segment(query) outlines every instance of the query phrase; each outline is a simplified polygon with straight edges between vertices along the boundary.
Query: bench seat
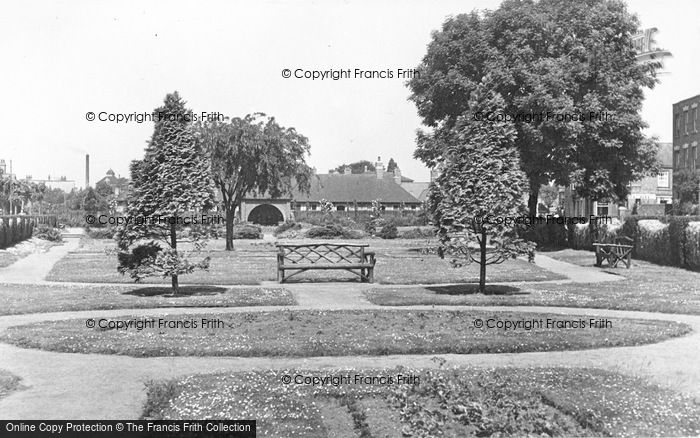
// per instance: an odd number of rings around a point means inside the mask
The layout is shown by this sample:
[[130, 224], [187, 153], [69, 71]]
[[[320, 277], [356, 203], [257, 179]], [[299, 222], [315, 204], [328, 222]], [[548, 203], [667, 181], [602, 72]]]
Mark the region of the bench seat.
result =
[[[359, 276], [361, 281], [373, 282], [373, 272], [376, 261], [374, 252], [365, 250], [368, 245], [364, 244], [318, 243], [314, 244], [291, 245], [287, 244], [278, 244], [277, 266], [278, 280], [281, 284], [293, 276], [309, 270], [346, 270]], [[284, 275], [286, 271], [295, 271], [288, 275]]]

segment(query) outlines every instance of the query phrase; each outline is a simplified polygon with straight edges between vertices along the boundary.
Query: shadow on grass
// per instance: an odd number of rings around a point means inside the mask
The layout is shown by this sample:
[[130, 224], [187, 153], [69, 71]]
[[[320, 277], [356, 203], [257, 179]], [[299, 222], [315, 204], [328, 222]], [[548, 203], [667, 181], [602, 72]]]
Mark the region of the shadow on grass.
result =
[[222, 287], [208, 286], [180, 286], [179, 291], [177, 295], [173, 295], [172, 287], [145, 287], [125, 292], [122, 294], [143, 297], [151, 297], [155, 296], [172, 297], [208, 296], [225, 293], [227, 289]]
[[[479, 294], [479, 284], [459, 284], [461, 285], [435, 286], [426, 287], [427, 290], [434, 292], [439, 295], [460, 295]], [[486, 285], [485, 295], [527, 295], [530, 293], [521, 291], [519, 288], [505, 285]]]

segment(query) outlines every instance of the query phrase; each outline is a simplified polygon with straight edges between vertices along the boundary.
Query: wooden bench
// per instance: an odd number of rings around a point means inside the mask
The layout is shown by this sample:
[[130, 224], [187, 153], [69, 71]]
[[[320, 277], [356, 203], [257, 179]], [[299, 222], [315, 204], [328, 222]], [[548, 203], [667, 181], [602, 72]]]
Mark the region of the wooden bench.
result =
[[616, 239], [614, 244], [610, 243], [594, 243], [596, 255], [596, 266], [601, 267], [603, 260], [607, 260], [609, 267], [615, 268], [621, 260], [625, 265], [628, 270], [631, 265], [631, 255], [633, 248], [633, 240], [628, 237], [624, 236]]
[[[297, 274], [310, 270], [332, 270], [337, 269], [346, 270], [359, 276], [361, 282], [374, 282], [374, 268], [376, 261], [374, 252], [365, 250], [369, 245], [365, 244], [319, 243], [313, 244], [294, 245], [288, 244], [277, 244], [278, 251], [277, 260], [277, 280], [281, 283]], [[285, 271], [295, 271], [290, 274], [285, 276]]]

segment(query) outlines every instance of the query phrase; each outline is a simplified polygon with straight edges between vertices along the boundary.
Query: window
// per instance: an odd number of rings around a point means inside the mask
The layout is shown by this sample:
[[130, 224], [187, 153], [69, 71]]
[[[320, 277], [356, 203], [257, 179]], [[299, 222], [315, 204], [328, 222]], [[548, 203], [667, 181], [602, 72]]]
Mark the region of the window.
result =
[[662, 171], [657, 177], [657, 186], [661, 188], [668, 188], [669, 186], [669, 171]]
[[697, 149], [694, 145], [690, 151], [690, 156], [689, 167], [692, 169], [696, 167], [696, 149]]
[[597, 208], [597, 216], [601, 217], [602, 216], [608, 216], [609, 212], [609, 207], [607, 203], [598, 203]]
[[338, 205], [337, 207], [337, 211], [344, 211], [346, 210], [346, 206], [342, 205]]
[[679, 158], [679, 151], [675, 151], [674, 154], [674, 163], [673, 167], [676, 169], [680, 167]]
[[684, 115], [685, 121], [684, 131], [685, 135], [688, 135], [689, 131], [689, 111], [684, 111]]
[[693, 132], [697, 133], [698, 132], [697, 127], [698, 109], [696, 108], [692, 111], [694, 111], [693, 120]]
[[677, 114], [675, 116], [675, 137], [679, 137], [680, 135], [680, 116], [681, 115]]
[[682, 165], [682, 167], [688, 167], [689, 162], [688, 161], [688, 148], [685, 148], [683, 152]]

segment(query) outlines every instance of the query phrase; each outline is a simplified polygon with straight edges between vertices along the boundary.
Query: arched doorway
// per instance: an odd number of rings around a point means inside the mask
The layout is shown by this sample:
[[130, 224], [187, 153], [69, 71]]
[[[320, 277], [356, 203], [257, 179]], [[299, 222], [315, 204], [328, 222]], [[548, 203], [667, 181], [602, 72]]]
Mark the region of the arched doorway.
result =
[[256, 207], [250, 212], [247, 220], [250, 222], [261, 225], [276, 225], [284, 220], [283, 216], [280, 210], [274, 206], [269, 204], [264, 204]]

